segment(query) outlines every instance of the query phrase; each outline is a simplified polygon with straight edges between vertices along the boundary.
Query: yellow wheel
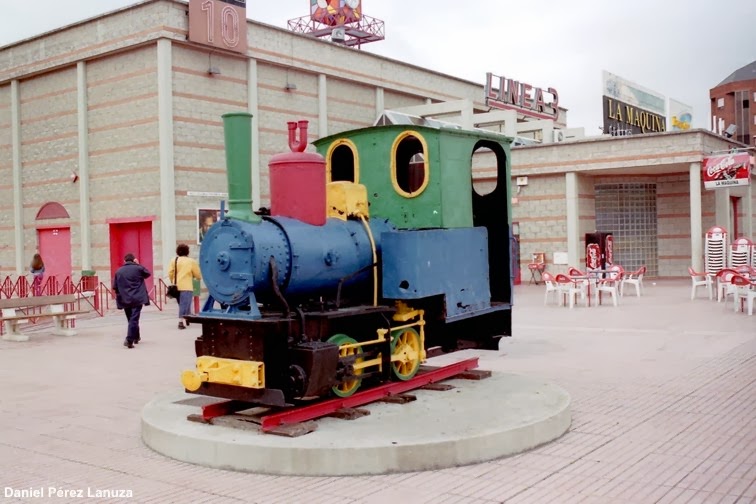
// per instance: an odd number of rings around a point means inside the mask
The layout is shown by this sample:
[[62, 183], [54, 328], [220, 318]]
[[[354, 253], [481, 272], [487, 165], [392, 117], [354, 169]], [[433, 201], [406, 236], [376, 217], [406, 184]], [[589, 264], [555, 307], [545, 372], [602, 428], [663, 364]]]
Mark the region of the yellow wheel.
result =
[[408, 380], [416, 374], [419, 368], [421, 359], [421, 342], [419, 334], [412, 328], [399, 329], [391, 333], [392, 367], [394, 374], [398, 379], [403, 381]]
[[[342, 345], [356, 344], [358, 342], [344, 334], [337, 334], [328, 339], [328, 342], [340, 346], [339, 353], [339, 357], [346, 357], [361, 353], [362, 351], [361, 347], [351, 347], [343, 348]], [[347, 397], [352, 395], [361, 385], [361, 379], [354, 379], [344, 381], [332, 388], [333, 393], [340, 397]], [[353, 371], [356, 376], [362, 374], [362, 369], [357, 369]], [[362, 357], [356, 358], [355, 363], [362, 362]]]

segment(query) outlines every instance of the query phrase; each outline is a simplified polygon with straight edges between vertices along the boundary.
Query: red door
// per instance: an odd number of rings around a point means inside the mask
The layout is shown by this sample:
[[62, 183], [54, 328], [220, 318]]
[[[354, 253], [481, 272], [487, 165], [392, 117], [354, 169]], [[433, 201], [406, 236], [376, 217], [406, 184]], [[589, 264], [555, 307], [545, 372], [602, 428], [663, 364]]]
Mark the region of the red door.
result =
[[133, 253], [136, 257], [139, 263], [146, 267], [153, 275], [153, 277], [147, 278], [146, 284], [149, 292], [154, 285], [153, 281], [154, 274], [153, 269], [153, 254], [152, 221], [139, 221], [141, 222], [113, 223], [110, 224], [110, 246], [111, 278], [115, 272], [124, 262], [124, 256], [128, 253]]
[[[43, 290], [43, 294], [48, 295], [55, 295], [60, 291], [66, 278], [72, 275], [70, 231], [69, 227], [38, 229], [38, 248], [45, 266], [45, 274], [44, 285], [49, 285], [52, 287]], [[56, 279], [55, 287], [48, 283], [47, 279], [53, 277]], [[28, 262], [31, 263], [31, 256]], [[27, 271], [30, 264], [27, 264]]]

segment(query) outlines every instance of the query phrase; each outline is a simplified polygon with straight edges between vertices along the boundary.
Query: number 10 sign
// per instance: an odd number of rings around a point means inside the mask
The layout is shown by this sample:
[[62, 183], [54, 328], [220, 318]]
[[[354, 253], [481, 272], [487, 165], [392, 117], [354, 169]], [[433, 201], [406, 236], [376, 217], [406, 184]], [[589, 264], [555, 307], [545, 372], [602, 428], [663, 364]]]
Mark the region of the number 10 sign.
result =
[[195, 42], [241, 53], [246, 54], [247, 46], [246, 0], [189, 0], [189, 40]]

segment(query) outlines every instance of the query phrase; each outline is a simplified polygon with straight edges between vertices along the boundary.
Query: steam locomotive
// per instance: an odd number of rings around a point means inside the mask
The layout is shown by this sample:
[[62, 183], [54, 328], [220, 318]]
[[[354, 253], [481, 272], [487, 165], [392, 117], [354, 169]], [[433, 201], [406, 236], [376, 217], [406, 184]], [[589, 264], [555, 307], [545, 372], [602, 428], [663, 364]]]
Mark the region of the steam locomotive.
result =
[[[196, 368], [182, 372], [182, 382], [187, 392], [270, 406], [286, 406], [307, 399], [332, 395], [345, 397], [370, 384], [412, 378], [429, 355], [467, 348], [497, 349], [500, 337], [511, 335], [512, 298], [510, 138], [485, 130], [469, 130], [418, 120], [413, 124], [374, 126], [340, 133], [313, 141], [317, 153], [307, 151], [307, 121], [288, 123], [290, 152], [273, 156], [269, 162], [271, 211], [253, 213], [251, 197], [251, 114], [234, 113], [223, 115], [228, 177], [228, 209], [221, 207], [222, 218], [212, 226], [201, 243], [199, 262], [209, 295], [199, 314], [188, 319], [202, 326], [202, 335], [195, 340]], [[473, 165], [496, 174], [496, 188], [481, 195], [473, 188]]]

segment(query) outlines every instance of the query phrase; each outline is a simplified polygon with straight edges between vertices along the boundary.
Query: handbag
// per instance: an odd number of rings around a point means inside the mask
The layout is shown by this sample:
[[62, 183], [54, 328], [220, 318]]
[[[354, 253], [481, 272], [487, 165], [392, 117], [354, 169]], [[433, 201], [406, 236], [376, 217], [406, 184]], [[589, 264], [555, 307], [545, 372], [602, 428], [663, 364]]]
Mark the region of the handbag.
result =
[[168, 286], [166, 294], [167, 297], [176, 299], [178, 300], [180, 295], [178, 288], [176, 284], [177, 280], [177, 266], [178, 256], [175, 260], [174, 271], [174, 283]]

